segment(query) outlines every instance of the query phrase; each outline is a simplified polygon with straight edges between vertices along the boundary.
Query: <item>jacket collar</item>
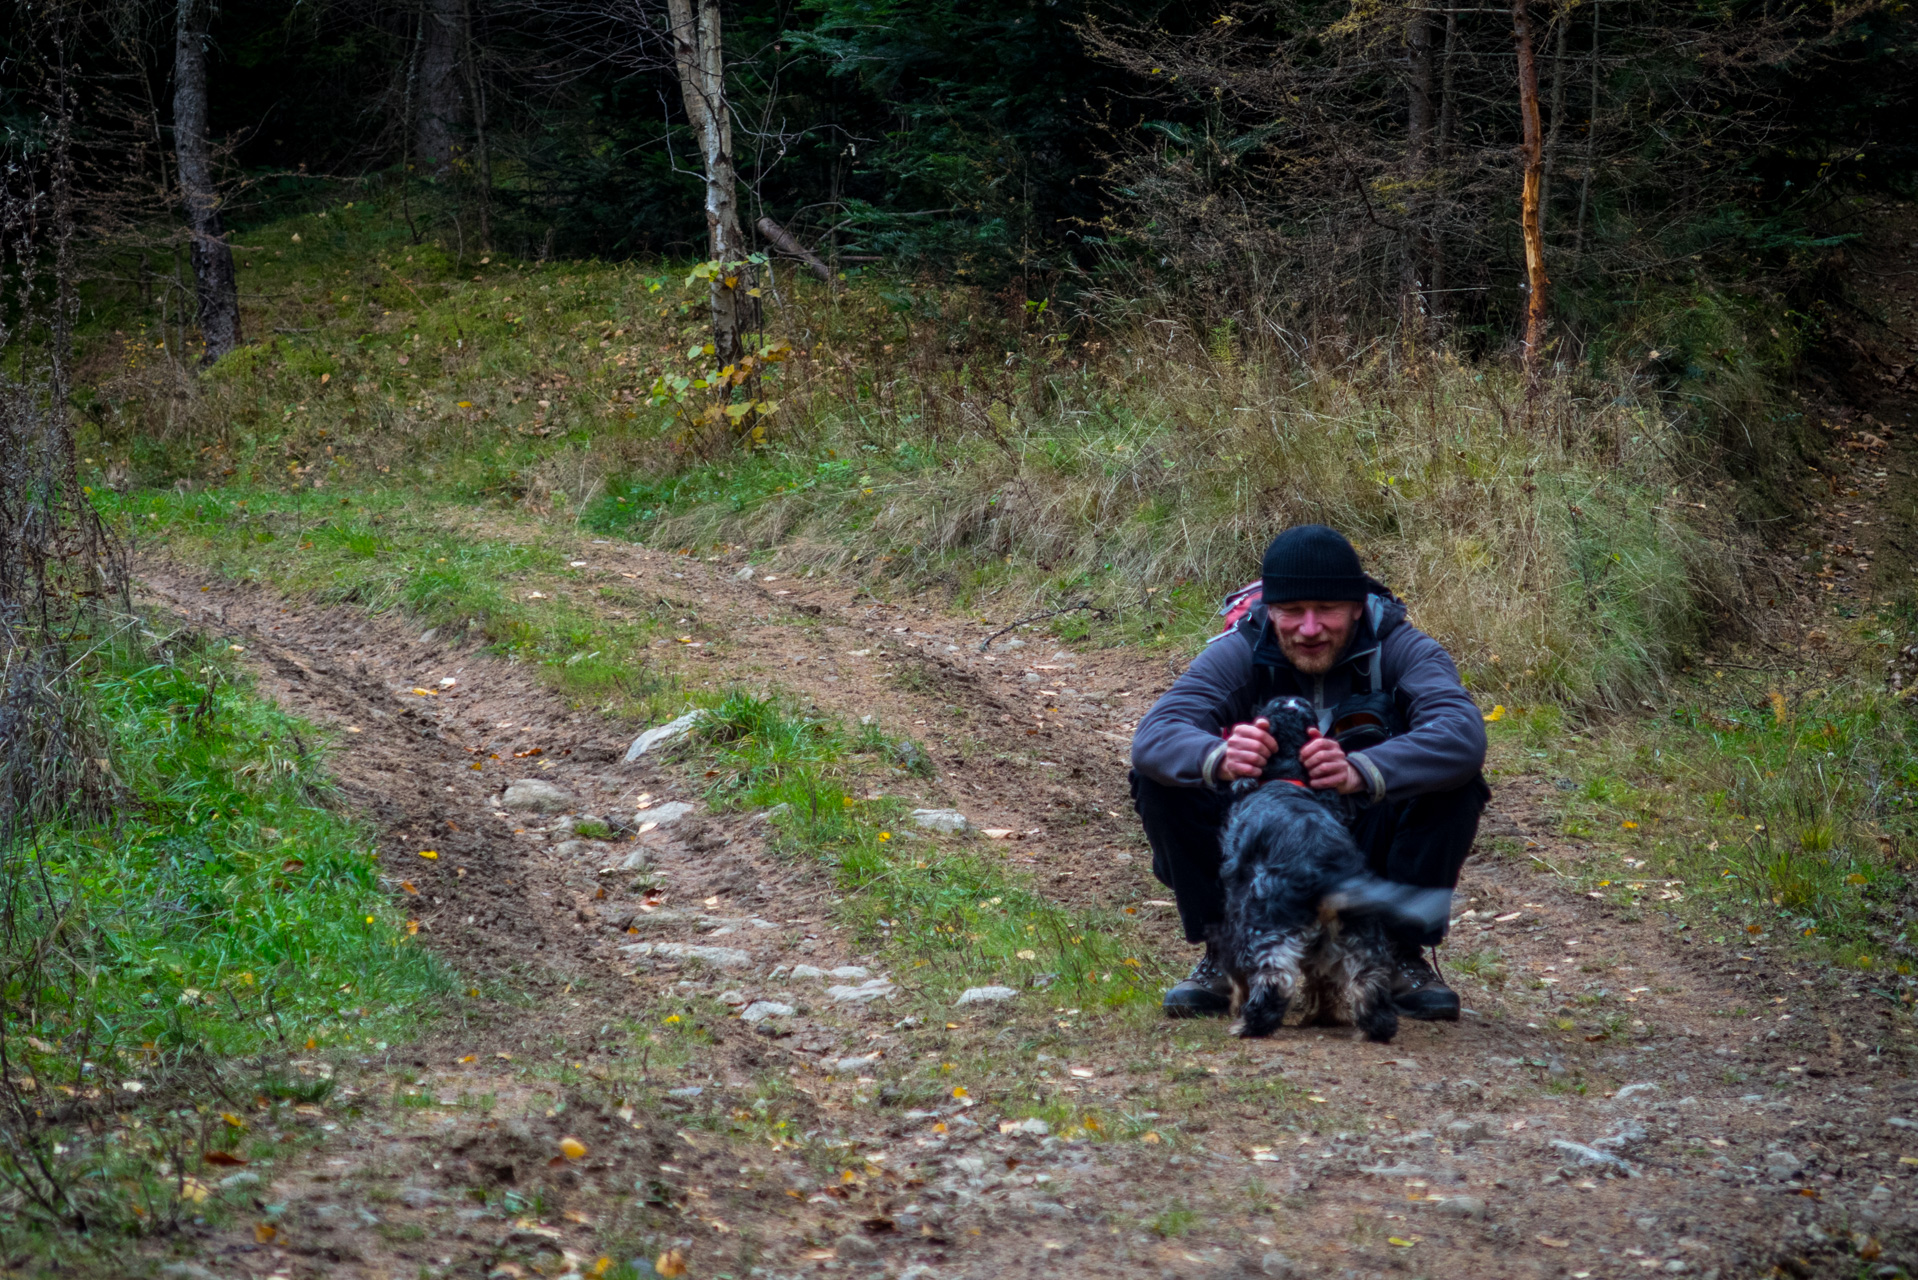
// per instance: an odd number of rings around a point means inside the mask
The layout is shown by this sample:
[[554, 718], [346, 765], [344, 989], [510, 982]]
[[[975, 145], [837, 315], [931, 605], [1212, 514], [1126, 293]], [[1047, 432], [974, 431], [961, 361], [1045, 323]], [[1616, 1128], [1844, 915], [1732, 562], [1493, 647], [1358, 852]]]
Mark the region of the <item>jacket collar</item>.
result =
[[[1404, 604], [1387, 591], [1369, 596], [1345, 651], [1333, 666], [1333, 672], [1345, 666], [1357, 669], [1364, 666], [1386, 637], [1404, 621], [1407, 612]], [[1283, 653], [1266, 611], [1262, 608], [1250, 615], [1240, 625], [1250, 628], [1253, 645], [1253, 660], [1256, 665], [1291, 671], [1296, 669]], [[1372, 620], [1375, 611], [1378, 616], [1378, 626], [1374, 628]]]

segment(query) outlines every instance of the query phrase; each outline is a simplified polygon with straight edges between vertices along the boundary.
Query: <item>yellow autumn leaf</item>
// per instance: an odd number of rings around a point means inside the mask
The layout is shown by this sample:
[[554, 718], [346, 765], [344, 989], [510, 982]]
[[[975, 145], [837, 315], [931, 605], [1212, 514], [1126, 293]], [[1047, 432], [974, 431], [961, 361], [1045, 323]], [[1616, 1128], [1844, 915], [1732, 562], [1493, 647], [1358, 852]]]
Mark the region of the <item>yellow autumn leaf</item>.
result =
[[180, 1193], [182, 1199], [196, 1204], [205, 1202], [210, 1197], [210, 1188], [198, 1179], [190, 1176], [182, 1179]]
[[1023, 949], [1016, 952], [1016, 957], [1023, 960], [1032, 960], [1036, 959], [1036, 952], [1030, 949]]
[[1506, 713], [1506, 708], [1501, 704], [1496, 704], [1493, 709], [1482, 716], [1485, 723], [1495, 723], [1503, 719]]
[[654, 1267], [657, 1273], [668, 1280], [675, 1280], [687, 1271], [687, 1260], [684, 1251], [674, 1248], [664, 1252], [655, 1260]]
[[951, 1096], [955, 1098], [961, 1099], [969, 1097], [969, 1091], [963, 1086], [955, 1086], [951, 1092]]
[[586, 1146], [574, 1137], [568, 1136], [562, 1138], [559, 1143], [559, 1148], [562, 1154], [569, 1160], [578, 1160], [588, 1153]]
[[419, 851], [418, 856], [428, 860], [437, 860], [439, 856], [438, 852], [433, 850]]

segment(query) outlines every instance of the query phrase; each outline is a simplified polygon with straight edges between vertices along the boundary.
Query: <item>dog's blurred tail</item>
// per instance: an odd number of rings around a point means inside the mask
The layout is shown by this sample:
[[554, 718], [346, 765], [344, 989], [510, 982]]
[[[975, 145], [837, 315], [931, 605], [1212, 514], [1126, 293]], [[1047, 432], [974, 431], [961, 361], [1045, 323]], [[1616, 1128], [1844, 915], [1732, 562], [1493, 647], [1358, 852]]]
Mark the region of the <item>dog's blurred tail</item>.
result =
[[1428, 933], [1441, 929], [1448, 921], [1453, 895], [1450, 889], [1416, 887], [1365, 874], [1347, 880], [1335, 888], [1324, 900], [1324, 906], [1340, 914], [1356, 915], [1377, 914]]

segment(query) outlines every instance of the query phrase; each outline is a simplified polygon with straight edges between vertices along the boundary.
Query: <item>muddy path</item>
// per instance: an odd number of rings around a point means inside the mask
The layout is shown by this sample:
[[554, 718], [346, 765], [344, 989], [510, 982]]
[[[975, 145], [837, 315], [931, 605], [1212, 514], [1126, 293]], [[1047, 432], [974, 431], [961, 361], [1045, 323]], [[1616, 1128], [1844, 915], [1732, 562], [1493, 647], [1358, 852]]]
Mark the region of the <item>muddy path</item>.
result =
[[[622, 762], [635, 729], [565, 706], [525, 668], [439, 642], [397, 616], [319, 608], [152, 561], [141, 572], [152, 605], [244, 647], [264, 690], [337, 733], [340, 800], [377, 830], [389, 890], [476, 994], [406, 1047], [303, 1064], [338, 1080], [334, 1096], [304, 1119], [318, 1143], [229, 1187], [250, 1203], [230, 1227], [175, 1242], [177, 1275], [570, 1275], [681, 1251], [693, 1276], [798, 1275], [831, 1270], [932, 1278], [1013, 1274], [1430, 1276], [1857, 1275], [1906, 1263], [1918, 1217], [1918, 1102], [1908, 1021], [1861, 984], [1766, 953], [1711, 946], [1658, 908], [1685, 887], [1652, 885], [1631, 913], [1589, 899], [1551, 869], [1583, 855], [1556, 835], [1553, 781], [1505, 759], [1444, 957], [1471, 1013], [1457, 1025], [1409, 1024], [1389, 1048], [1293, 1027], [1263, 1043], [1232, 1042], [1221, 1025], [1059, 1016], [1039, 998], [963, 1010], [928, 1006], [883, 954], [861, 954], [836, 925], [832, 884], [819, 866], [770, 854], [756, 815], [704, 812], [697, 767]], [[1126, 804], [1124, 750], [1132, 725], [1176, 671], [1161, 654], [1068, 646], [1022, 631], [979, 651], [991, 628], [919, 600], [881, 600], [833, 580], [580, 538], [574, 599], [609, 614], [663, 601], [686, 625], [649, 657], [690, 686], [779, 687], [845, 718], [873, 717], [926, 743], [938, 773], [881, 784], [915, 804], [962, 809], [975, 826], [1013, 833], [987, 847], [1060, 900], [1134, 907], [1149, 945], [1188, 963]], [[1098, 1134], [1046, 1133], [1009, 1115], [1055, 1100], [1125, 1119]], [[560, 789], [553, 813], [500, 807], [503, 786], [524, 778]], [[623, 839], [580, 839], [571, 818], [621, 822]], [[763, 1000], [795, 1011], [755, 1025], [740, 1014]], [[688, 814], [647, 828], [645, 815], [678, 801]], [[950, 1063], [965, 1063], [965, 1098], [951, 1096]]]

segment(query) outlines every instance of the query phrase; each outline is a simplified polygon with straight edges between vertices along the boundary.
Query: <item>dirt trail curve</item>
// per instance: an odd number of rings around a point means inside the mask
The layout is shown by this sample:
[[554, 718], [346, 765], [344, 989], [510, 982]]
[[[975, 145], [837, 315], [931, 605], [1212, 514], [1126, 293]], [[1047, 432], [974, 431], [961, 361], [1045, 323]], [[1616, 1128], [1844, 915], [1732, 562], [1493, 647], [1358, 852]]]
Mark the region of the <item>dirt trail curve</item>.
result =
[[[1548, 779], [1502, 773], [1447, 954], [1493, 956], [1512, 978], [1495, 987], [1459, 977], [1471, 1014], [1456, 1026], [1409, 1025], [1387, 1049], [1291, 1027], [1265, 1043], [1231, 1042], [1220, 1024], [1083, 1023], [1068, 1035], [1010, 1005], [908, 1023], [883, 957], [855, 955], [832, 925], [830, 886], [817, 868], [769, 857], [752, 818], [692, 814], [617, 845], [578, 840], [551, 818], [493, 807], [506, 776], [540, 778], [570, 792], [576, 813], [614, 814], [698, 798], [673, 771], [620, 762], [629, 736], [563, 705], [520, 667], [418, 636], [400, 618], [314, 608], [154, 562], [142, 574], [155, 604], [245, 646], [267, 691], [351, 742], [334, 757], [345, 800], [377, 827], [395, 895], [406, 878], [424, 935], [462, 974], [526, 998], [500, 1001], [404, 1050], [344, 1064], [318, 1139], [250, 1191], [264, 1216], [191, 1240], [178, 1276], [587, 1275], [600, 1254], [681, 1247], [695, 1276], [865, 1273], [926, 1279], [1013, 1274], [1574, 1277], [1872, 1274], [1909, 1257], [1918, 1180], [1918, 1085], [1885, 1001], [1830, 974], [1700, 943], [1657, 910], [1626, 920], [1556, 878]], [[694, 683], [776, 681], [831, 710], [919, 733], [933, 749], [939, 777], [894, 789], [1022, 835], [1005, 855], [1060, 898], [1141, 906], [1156, 945], [1183, 957], [1125, 803], [1123, 748], [1133, 718], [1172, 678], [1166, 661], [1128, 650], [1069, 653], [1050, 644], [979, 654], [984, 629], [921, 605], [884, 603], [822, 579], [745, 578], [740, 567], [582, 540], [581, 601], [600, 585], [685, 608], [705, 645], [668, 643], [656, 653]], [[1182, 1134], [1178, 1141], [1068, 1139], [1001, 1127], [998, 1103], [1016, 1094], [1093, 1103]], [[1004, 1049], [1003, 1076], [929, 1112], [888, 1105], [888, 1086], [986, 1042]], [[783, 1080], [799, 1129], [845, 1143], [832, 1162], [714, 1124]], [[708, 1002], [712, 1041], [683, 1061], [648, 1062], [630, 1031], [687, 998]], [[715, 998], [793, 1004], [790, 1034], [759, 1034]], [[607, 868], [651, 866], [651, 912]], [[567, 1135], [589, 1147], [578, 1162], [555, 1155]], [[470, 769], [493, 751], [524, 770]], [[832, 999], [827, 987], [880, 992]]]

